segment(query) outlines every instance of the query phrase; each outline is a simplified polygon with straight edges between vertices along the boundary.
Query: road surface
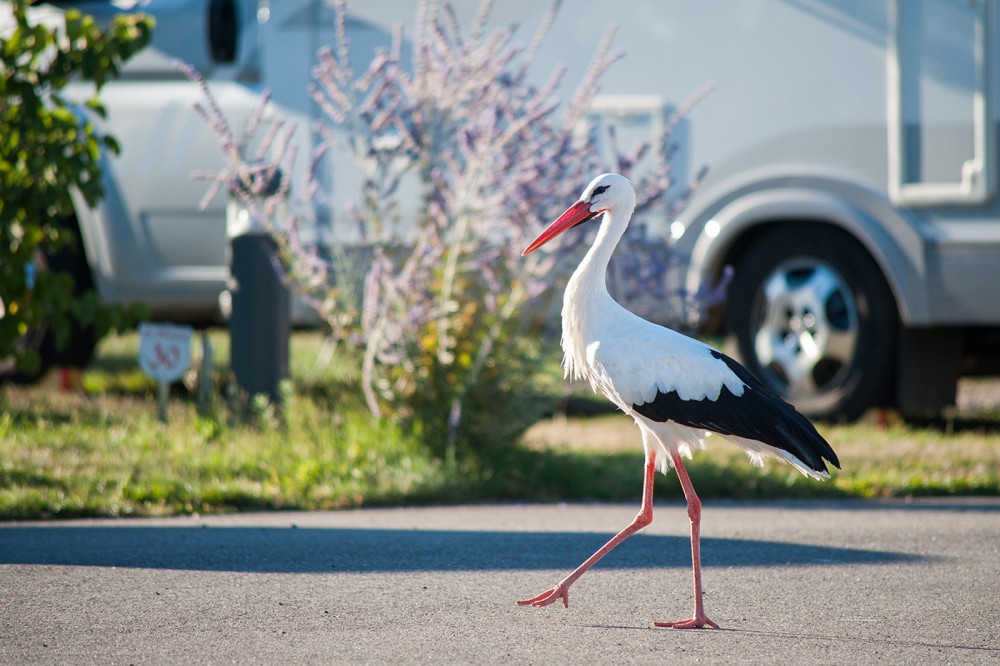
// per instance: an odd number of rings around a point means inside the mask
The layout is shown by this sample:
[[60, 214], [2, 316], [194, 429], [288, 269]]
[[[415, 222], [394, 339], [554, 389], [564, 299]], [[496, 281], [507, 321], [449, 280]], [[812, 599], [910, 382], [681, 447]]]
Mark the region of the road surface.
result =
[[681, 619], [691, 612], [691, 576], [686, 514], [681, 503], [657, 503], [653, 524], [603, 560], [573, 586], [569, 607], [519, 608], [514, 603], [552, 586], [634, 516], [637, 505], [518, 505], [384, 509], [318, 513], [277, 513], [159, 519], [63, 521], [0, 524], [0, 662], [7, 664], [306, 663], [364, 664], [517, 663], [558, 664], [648, 663], [801, 664], [1000, 664], [1000, 498], [903, 502], [705, 502], [702, 541], [707, 611], [722, 629], [689, 631], [649, 628], [650, 621]]

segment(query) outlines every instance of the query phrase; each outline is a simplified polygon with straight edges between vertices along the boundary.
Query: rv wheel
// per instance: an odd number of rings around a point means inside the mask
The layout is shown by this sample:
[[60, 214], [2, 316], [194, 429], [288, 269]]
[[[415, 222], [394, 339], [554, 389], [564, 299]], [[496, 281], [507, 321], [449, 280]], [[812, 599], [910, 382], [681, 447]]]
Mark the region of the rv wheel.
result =
[[785, 225], [756, 239], [739, 260], [727, 313], [730, 350], [763, 382], [809, 417], [827, 420], [854, 420], [870, 407], [882, 404], [891, 396], [897, 316], [894, 301], [877, 266], [859, 244], [841, 232], [824, 228], [801, 229]]

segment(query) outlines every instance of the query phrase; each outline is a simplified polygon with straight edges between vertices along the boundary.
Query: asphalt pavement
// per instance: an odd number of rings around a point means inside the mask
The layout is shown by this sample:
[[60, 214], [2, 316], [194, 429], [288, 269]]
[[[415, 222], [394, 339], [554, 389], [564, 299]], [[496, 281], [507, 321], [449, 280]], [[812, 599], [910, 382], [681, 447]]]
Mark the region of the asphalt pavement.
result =
[[692, 612], [687, 516], [681, 503], [657, 503], [652, 525], [617, 549], [579, 580], [571, 591], [569, 607], [521, 608], [514, 603], [551, 587], [633, 517], [638, 505], [515, 505], [382, 509], [312, 513], [276, 513], [154, 519], [0, 523], [0, 662], [88, 664], [309, 663], [353, 664], [530, 663], [561, 664], [683, 663], [728, 664], [1000, 664], [1000, 498], [900, 502], [704, 502], [702, 549], [707, 612], [721, 630], [651, 629], [651, 621], [681, 619]]

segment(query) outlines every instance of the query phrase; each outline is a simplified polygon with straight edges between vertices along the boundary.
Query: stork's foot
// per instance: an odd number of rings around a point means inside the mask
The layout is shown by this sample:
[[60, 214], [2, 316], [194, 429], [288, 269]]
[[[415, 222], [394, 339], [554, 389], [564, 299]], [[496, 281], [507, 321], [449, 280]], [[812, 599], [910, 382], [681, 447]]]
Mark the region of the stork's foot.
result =
[[719, 629], [718, 624], [703, 614], [699, 614], [692, 618], [684, 620], [669, 622], [654, 622], [652, 627], [667, 627], [677, 629], [689, 629], [706, 628]]
[[565, 586], [560, 584], [555, 587], [546, 591], [541, 594], [531, 598], [517, 602], [517, 606], [524, 606], [541, 607], [549, 605], [558, 599], [562, 599], [564, 608], [568, 608], [568, 594], [569, 586]]

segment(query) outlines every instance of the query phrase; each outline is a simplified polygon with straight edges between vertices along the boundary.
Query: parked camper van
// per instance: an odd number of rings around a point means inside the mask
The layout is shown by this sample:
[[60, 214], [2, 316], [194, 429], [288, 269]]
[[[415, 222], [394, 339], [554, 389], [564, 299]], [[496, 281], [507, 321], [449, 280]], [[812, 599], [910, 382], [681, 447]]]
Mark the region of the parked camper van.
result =
[[[583, 71], [599, 37], [612, 17], [619, 22], [617, 40], [628, 55], [609, 71], [593, 113], [635, 132], [658, 134], [677, 103], [708, 80], [717, 88], [677, 132], [679, 181], [707, 164], [710, 173], [680, 216], [651, 223], [685, 260], [682, 282], [692, 291], [732, 266], [735, 274], [725, 308], [704, 324], [709, 332], [727, 334], [732, 350], [765, 382], [813, 417], [852, 419], [872, 405], [894, 405], [911, 414], [952, 404], [959, 375], [1000, 372], [1000, 204], [997, 199], [998, 19], [997, 0], [633, 0], [613, 6], [589, 0], [567, 0], [537, 58], [539, 78], [564, 61], [571, 82]], [[96, 211], [80, 207], [76, 217], [86, 251], [85, 270], [108, 302], [145, 300], [159, 316], [194, 322], [212, 321], [226, 280], [224, 202], [199, 210], [205, 184], [191, 179], [191, 172], [219, 166], [215, 137], [191, 108], [199, 93], [169, 63], [179, 57], [201, 69], [220, 102], [235, 119], [248, 116], [266, 87], [282, 112], [299, 120], [301, 140], [309, 142], [311, 119], [320, 117], [305, 92], [316, 48], [333, 40], [332, 2], [321, 0], [82, 0], [54, 3], [101, 15], [134, 7], [157, 17], [153, 45], [102, 93], [109, 112], [108, 129], [122, 142], [122, 154], [106, 162], [107, 199]], [[348, 1], [352, 57], [361, 58], [388, 41], [393, 22], [411, 23], [415, 4], [404, 0]], [[509, 0], [495, 5], [492, 22], [536, 26], [548, 8], [534, 0]], [[460, 19], [471, 20], [478, 2], [455, 1]], [[350, 168], [330, 170], [349, 179]]]

